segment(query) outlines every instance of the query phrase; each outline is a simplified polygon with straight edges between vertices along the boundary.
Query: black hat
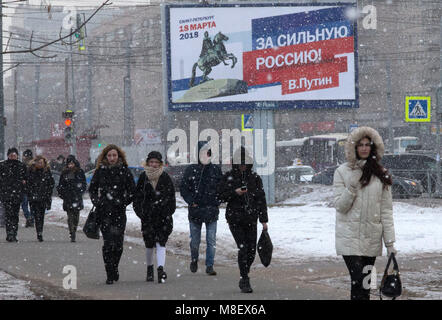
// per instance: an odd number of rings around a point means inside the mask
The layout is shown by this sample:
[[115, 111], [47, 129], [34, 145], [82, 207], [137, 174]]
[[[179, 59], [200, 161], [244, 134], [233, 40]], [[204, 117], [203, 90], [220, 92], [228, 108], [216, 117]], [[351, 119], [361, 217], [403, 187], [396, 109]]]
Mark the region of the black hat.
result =
[[148, 155], [146, 160], [146, 164], [150, 159], [156, 159], [161, 162], [162, 162], [162, 156], [160, 152], [156, 151], [151, 151]]
[[75, 163], [76, 161], [76, 159], [74, 155], [69, 155], [66, 159], [66, 164], [70, 164], [68, 163], [73, 162]]
[[8, 148], [7, 154], [8, 156], [13, 153], [16, 153], [17, 155], [19, 154], [18, 150], [14, 147], [9, 149]]
[[23, 156], [28, 158], [32, 158], [33, 157], [33, 153], [32, 150], [28, 149], [27, 149], [23, 152]]

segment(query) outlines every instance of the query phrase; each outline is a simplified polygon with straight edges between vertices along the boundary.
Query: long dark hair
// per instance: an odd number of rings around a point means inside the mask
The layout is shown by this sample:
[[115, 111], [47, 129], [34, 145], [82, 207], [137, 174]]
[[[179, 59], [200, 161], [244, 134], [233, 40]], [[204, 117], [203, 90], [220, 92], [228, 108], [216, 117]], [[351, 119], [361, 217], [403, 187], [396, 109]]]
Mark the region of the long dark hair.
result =
[[387, 169], [385, 168], [379, 163], [380, 159], [378, 159], [377, 152], [376, 144], [373, 143], [370, 137], [365, 136], [357, 143], [355, 147], [355, 151], [357, 159], [361, 159], [360, 158], [357, 151], [357, 146], [362, 139], [367, 138], [371, 144], [370, 153], [364, 166], [362, 169], [362, 175], [359, 181], [360, 181], [362, 188], [363, 188], [369, 184], [372, 176], [373, 175], [379, 178], [383, 185], [384, 190], [387, 187], [392, 185], [392, 178]]

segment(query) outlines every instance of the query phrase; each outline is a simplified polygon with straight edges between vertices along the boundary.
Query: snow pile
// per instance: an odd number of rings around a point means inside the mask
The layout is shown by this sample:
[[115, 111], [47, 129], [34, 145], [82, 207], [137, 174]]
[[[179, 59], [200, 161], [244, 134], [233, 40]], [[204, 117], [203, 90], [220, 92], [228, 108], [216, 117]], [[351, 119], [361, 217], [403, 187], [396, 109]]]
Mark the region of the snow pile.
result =
[[0, 300], [34, 300], [38, 298], [32, 293], [29, 287], [28, 282], [21, 280], [16, 279], [8, 274], [0, 271]]

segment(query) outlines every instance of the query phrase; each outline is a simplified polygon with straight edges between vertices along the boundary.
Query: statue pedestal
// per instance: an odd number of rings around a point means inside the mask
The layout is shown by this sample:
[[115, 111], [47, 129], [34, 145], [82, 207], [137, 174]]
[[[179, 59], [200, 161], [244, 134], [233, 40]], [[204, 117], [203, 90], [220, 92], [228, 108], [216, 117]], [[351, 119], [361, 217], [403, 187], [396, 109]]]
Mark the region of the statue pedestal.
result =
[[248, 87], [246, 82], [241, 80], [233, 79], [219, 79], [215, 80], [210, 80], [189, 89], [181, 98], [176, 101], [178, 103], [193, 102], [197, 102], [208, 99], [218, 97], [235, 95], [240, 94], [244, 94], [248, 92]]

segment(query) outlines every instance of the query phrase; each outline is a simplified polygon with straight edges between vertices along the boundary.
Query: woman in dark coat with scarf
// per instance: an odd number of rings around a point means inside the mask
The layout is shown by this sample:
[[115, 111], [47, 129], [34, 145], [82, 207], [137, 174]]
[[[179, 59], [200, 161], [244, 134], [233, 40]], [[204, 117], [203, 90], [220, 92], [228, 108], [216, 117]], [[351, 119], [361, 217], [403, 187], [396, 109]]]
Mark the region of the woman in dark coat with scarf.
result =
[[60, 198], [63, 199], [63, 210], [67, 212], [68, 220], [68, 224], [71, 242], [76, 242], [76, 231], [78, 226], [80, 211], [84, 208], [83, 201], [83, 194], [87, 189], [85, 174], [81, 168], [79, 163], [73, 155], [69, 155], [66, 160], [66, 166], [62, 171], [57, 189]]
[[135, 189], [135, 184], [133, 176], [129, 170], [124, 151], [117, 146], [112, 144], [105, 147], [97, 159], [97, 167], [92, 178], [89, 189], [91, 200], [97, 211], [101, 222], [100, 230], [103, 236], [104, 243], [103, 248], [103, 258], [107, 277], [106, 284], [112, 284], [119, 279], [118, 267], [123, 251], [124, 234], [127, 220], [126, 213], [126, 207], [132, 202]]
[[261, 178], [258, 174], [252, 171], [253, 164], [253, 160], [249, 155], [244, 147], [235, 151], [232, 164], [232, 170], [224, 174], [221, 181], [218, 185], [218, 196], [221, 201], [227, 202], [226, 215], [226, 219], [238, 248], [238, 263], [241, 277], [238, 285], [243, 293], [249, 293], [253, 292], [250, 284], [249, 273], [256, 254], [257, 232], [257, 220], [262, 224], [263, 230], [267, 230], [267, 224], [268, 220], [266, 199]]
[[37, 156], [30, 164], [30, 166], [27, 183], [27, 191], [31, 212], [34, 217], [38, 241], [42, 242], [43, 240], [42, 234], [43, 230], [45, 209], [50, 209], [53, 189], [55, 183], [51, 173], [47, 159], [42, 156]]
[[141, 175], [138, 181], [133, 205], [135, 213], [141, 220], [143, 237], [146, 247], [147, 269], [147, 274], [146, 281], [154, 281], [154, 270], [153, 261], [154, 247], [156, 247], [157, 260], [158, 282], [160, 283], [166, 281], [167, 275], [164, 270], [166, 251], [166, 243], [173, 228], [173, 221], [172, 216], [176, 208], [176, 201], [174, 185], [170, 177], [163, 169], [162, 154], [156, 151], [153, 151], [149, 153], [144, 165], [145, 171]]

